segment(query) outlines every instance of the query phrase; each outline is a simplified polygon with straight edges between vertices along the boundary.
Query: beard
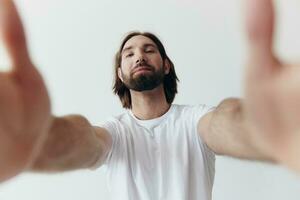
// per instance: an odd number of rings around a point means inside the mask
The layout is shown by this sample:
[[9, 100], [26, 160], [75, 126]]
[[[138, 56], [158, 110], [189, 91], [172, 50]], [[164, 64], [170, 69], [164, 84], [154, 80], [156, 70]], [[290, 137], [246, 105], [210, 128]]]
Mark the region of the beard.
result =
[[157, 71], [155, 71], [155, 68], [149, 65], [147, 65], [147, 69], [150, 70], [145, 73], [142, 73], [134, 77], [134, 74], [131, 73], [129, 77], [127, 76], [122, 72], [123, 78], [123, 82], [127, 88], [138, 92], [151, 90], [157, 87], [161, 84], [163, 83], [165, 74], [164, 73], [163, 67], [162, 67]]

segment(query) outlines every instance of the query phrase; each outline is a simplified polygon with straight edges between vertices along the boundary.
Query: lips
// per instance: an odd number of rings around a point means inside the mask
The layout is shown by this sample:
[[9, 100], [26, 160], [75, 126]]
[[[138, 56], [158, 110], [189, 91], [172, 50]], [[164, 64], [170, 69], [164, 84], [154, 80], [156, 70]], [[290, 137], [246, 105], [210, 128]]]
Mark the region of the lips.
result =
[[152, 69], [150, 67], [146, 66], [139, 66], [141, 67], [137, 67], [133, 72], [133, 74], [140, 72], [148, 71], [152, 71]]

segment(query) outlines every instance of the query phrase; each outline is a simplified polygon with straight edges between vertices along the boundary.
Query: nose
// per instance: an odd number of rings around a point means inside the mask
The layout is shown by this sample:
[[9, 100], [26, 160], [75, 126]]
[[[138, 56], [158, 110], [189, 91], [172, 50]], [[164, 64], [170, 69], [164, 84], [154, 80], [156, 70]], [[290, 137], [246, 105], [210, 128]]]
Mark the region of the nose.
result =
[[147, 61], [145, 56], [143, 52], [138, 52], [136, 55], [136, 64], [143, 63]]

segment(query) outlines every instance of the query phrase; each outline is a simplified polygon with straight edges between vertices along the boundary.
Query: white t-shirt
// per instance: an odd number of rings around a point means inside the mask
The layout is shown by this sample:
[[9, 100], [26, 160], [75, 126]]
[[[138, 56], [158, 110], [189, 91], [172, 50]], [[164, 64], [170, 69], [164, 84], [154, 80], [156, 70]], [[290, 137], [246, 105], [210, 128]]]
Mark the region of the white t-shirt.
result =
[[195, 106], [177, 105], [173, 104], [167, 112], [161, 117], [149, 120], [138, 120], [130, 110], [117, 117], [111, 119], [101, 126], [112, 135], [113, 145], [104, 164], [107, 171], [107, 179], [112, 198], [115, 200], [212, 200], [212, 188], [214, 180], [215, 164], [215, 155], [205, 144], [199, 136], [197, 129], [197, 125], [200, 118], [206, 113], [212, 109], [204, 105]]

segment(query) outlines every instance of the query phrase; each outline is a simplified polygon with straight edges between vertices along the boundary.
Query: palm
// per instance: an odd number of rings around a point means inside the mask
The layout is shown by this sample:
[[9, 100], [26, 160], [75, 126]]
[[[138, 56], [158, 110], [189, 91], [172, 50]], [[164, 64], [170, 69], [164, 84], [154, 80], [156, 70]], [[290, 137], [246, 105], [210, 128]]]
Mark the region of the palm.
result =
[[[45, 127], [45, 121], [48, 121], [50, 108], [49, 101], [47, 94], [46, 89], [40, 76], [36, 73], [30, 77], [22, 77], [17, 73], [0, 73], [0, 108], [1, 112], [0, 121], [0, 126], [1, 134], [6, 134], [9, 132], [12, 139], [23, 137], [30, 140], [34, 138], [29, 138], [28, 137], [28, 133], [34, 137], [34, 134], [38, 134], [37, 131], [40, 131], [40, 127]], [[27, 134], [20, 134], [25, 133]]]
[[265, 140], [269, 142], [270, 147], [266, 144], [261, 144], [268, 148], [272, 148], [278, 154], [291, 145], [299, 135], [297, 132], [300, 128], [300, 76], [300, 68], [292, 67], [287, 67], [281, 70], [275, 76], [260, 82], [255, 82], [252, 80], [248, 80], [248, 87], [252, 87], [248, 91], [247, 102], [249, 107], [248, 110], [254, 116], [255, 126], [260, 129], [259, 134], [263, 134]]
[[294, 65], [292, 66], [280, 63], [272, 52], [274, 17], [274, 11], [272, 6], [272, 0], [249, 0], [249, 8], [256, 6], [256, 12], [249, 12], [247, 24], [250, 44], [250, 54], [246, 76], [245, 94], [246, 98], [245, 103], [245, 108], [252, 124], [255, 141], [258, 141], [257, 145], [264, 151], [275, 156], [278, 161], [283, 162], [291, 167], [300, 169], [300, 162], [297, 162], [300, 151], [298, 147], [300, 143], [300, 66]]
[[[31, 62], [27, 51], [25, 38], [22, 26], [16, 10], [13, 4], [10, 0], [0, 0], [0, 7], [4, 10], [0, 10], [0, 33], [10, 55], [13, 65], [11, 72], [6, 72], [0, 73], [0, 109], [1, 113], [0, 118], [0, 152], [2, 152], [0, 158], [0, 172], [1, 170], [0, 180], [15, 174], [22, 169], [17, 168], [25, 167], [28, 160], [39, 145], [36, 145], [41, 142], [45, 136], [50, 123], [50, 103], [46, 88], [40, 75]], [[15, 159], [9, 158], [15, 154], [19, 156]]]

